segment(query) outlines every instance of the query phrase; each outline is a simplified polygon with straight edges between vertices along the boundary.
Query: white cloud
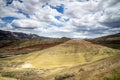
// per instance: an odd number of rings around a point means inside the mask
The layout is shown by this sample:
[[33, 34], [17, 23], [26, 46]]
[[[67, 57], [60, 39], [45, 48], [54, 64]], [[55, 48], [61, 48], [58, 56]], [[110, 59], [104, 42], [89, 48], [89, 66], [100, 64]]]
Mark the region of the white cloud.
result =
[[[24, 2], [22, 3], [17, 2], [19, 1], [13, 1], [13, 3], [8, 6], [5, 6], [5, 2], [6, 1], [2, 0], [0, 2], [0, 17], [12, 16], [13, 17], [20, 18], [12, 21], [12, 23], [7, 24], [7, 29], [9, 25], [10, 27], [8, 28], [18, 31], [17, 29], [19, 29], [19, 31], [35, 33], [41, 36], [58, 37], [66, 36], [67, 37], [75, 37], [73, 38], [80, 37], [80, 38], [93, 37], [103, 35], [110, 33], [113, 33], [109, 31], [114, 31], [114, 33], [119, 32], [120, 30], [120, 24], [115, 22], [120, 22], [120, 11], [119, 6], [120, 8], [120, 4], [119, 0], [88, 0], [90, 1], [84, 0], [24, 0]], [[50, 5], [55, 6], [60, 6], [62, 3], [64, 6], [64, 14], [59, 13], [57, 10], [51, 8]], [[31, 17], [29, 18], [27, 18], [25, 14], [17, 13], [18, 10], [22, 10], [25, 13]], [[56, 16], [60, 16], [60, 19], [58, 20], [54, 17]], [[46, 4], [48, 4], [46, 6], [42, 7], [42, 6]], [[65, 21], [65, 19], [70, 19], [67, 21]]]
[[0, 24], [3, 24], [4, 23], [0, 18]]
[[25, 29], [29, 28], [27, 29], [33, 28], [33, 29], [40, 26], [41, 24], [37, 21], [30, 19], [22, 19], [20, 20], [15, 20], [12, 22], [12, 26], [16, 28], [27, 28]]

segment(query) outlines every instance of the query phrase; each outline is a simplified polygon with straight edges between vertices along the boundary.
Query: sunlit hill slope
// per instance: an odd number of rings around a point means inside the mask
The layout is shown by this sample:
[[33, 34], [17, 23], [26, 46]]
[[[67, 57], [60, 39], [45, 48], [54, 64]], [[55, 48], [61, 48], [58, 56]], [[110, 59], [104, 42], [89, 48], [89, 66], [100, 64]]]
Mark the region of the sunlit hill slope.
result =
[[[0, 58], [0, 79], [7, 80], [18, 80], [16, 79], [25, 80], [109, 80], [109, 78], [118, 78], [117, 80], [119, 80], [120, 66], [120, 51], [119, 49], [111, 48], [110, 46], [100, 45], [100, 42], [99, 44], [95, 44], [95, 43], [88, 40], [65, 40], [65, 41], [53, 46], [48, 47], [43, 49], [40, 49], [39, 47], [43, 47], [43, 45], [39, 45], [36, 47], [35, 47], [31, 45], [33, 48], [33, 49], [38, 47], [38, 48], [37, 50], [33, 51], [23, 55], [23, 54], [16, 55], [4, 58]], [[12, 48], [17, 50], [18, 49], [24, 50], [25, 49], [32, 49], [29, 44], [29, 40], [27, 41], [21, 42], [19, 48], [18, 46], [12, 45], [4, 47], [4, 49]], [[45, 41], [44, 44], [48, 43], [52, 43], [53, 44], [57, 42], [50, 42]], [[33, 38], [33, 44], [35, 45], [37, 45], [37, 43], [41, 43], [39, 41], [35, 44]], [[22, 47], [21, 49], [20, 47], [21, 45]], [[117, 79], [112, 79], [115, 80]]]

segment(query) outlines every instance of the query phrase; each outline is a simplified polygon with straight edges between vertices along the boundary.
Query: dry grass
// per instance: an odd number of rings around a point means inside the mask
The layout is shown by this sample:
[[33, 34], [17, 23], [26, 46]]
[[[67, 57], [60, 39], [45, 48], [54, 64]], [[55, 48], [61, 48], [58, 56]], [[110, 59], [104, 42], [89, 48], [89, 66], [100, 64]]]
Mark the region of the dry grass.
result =
[[[59, 45], [46, 49], [40, 51], [36, 51], [28, 54], [22, 55], [17, 56], [4, 59], [2, 59], [2, 61], [6, 61], [10, 64], [12, 62], [24, 62], [24, 64], [28, 63], [32, 65], [33, 66], [29, 68], [33, 68], [46, 70], [50, 70], [50, 72], [47, 72], [42, 75], [43, 76], [47, 78], [49, 78], [53, 77], [57, 74], [61, 72], [63, 70], [69, 69], [71, 67], [81, 64], [85, 64], [90, 63], [103, 58], [107, 58], [107, 57], [115, 55], [120, 53], [120, 51], [118, 50], [106, 47], [94, 44], [91, 43], [86, 41], [73, 40], [69, 41]], [[74, 68], [72, 72], [78, 70], [76, 71], [80, 71], [75, 68]], [[19, 69], [23, 68], [19, 66]], [[90, 68], [92, 67], [88, 67], [88, 69]]]
[[0, 80], [16, 80], [18, 79], [11, 78], [0, 76]]
[[114, 55], [112, 54], [117, 54], [119, 51], [109, 48], [93, 44], [86, 41], [69, 41], [63, 44], [59, 45], [58, 45], [54, 47], [49, 48], [41, 51], [37, 51], [29, 54], [19, 56], [11, 58], [8, 58], [9, 62], [11, 60], [13, 62], [20, 61], [24, 62], [28, 62], [33, 65], [34, 68], [50, 68], [64, 66], [73, 66], [75, 65], [84, 63], [93, 61], [106, 57]]

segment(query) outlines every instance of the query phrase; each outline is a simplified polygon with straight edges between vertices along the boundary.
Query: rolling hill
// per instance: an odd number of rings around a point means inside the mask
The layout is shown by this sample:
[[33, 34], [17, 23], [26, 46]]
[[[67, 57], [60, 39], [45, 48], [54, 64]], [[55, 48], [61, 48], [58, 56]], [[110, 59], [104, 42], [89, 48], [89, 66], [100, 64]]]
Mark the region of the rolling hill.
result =
[[[93, 44], [86, 41], [79, 41], [73, 40], [66, 42], [62, 44], [40, 51], [31, 53], [25, 56], [23, 56], [15, 59], [20, 60], [21, 57], [22, 59], [23, 60], [29, 62], [35, 67], [40, 68], [56, 67], [69, 66], [78, 65], [76, 64], [82, 63], [94, 61], [98, 59], [112, 55], [119, 53], [119, 50], [115, 50], [110, 48], [98, 45]], [[42, 62], [37, 62], [37, 61], [41, 61]], [[45, 58], [47, 59], [44, 59]]]
[[[13, 45], [10, 45], [3, 48], [5, 49], [9, 49], [9, 48], [22, 51], [23, 50], [27, 49], [37, 48], [39, 49], [31, 52], [28, 52], [28, 54], [20, 55], [13, 56], [5, 58], [0, 58], [0, 79], [9, 78], [14, 80], [18, 79], [23, 80], [111, 80], [111, 78], [117, 78], [117, 80], [119, 80], [120, 79], [119, 75], [120, 71], [120, 50], [110, 47], [104, 45], [104, 46], [99, 43], [100, 44], [97, 44], [89, 40], [70, 40], [66, 38], [61, 38], [63, 39], [55, 41], [51, 40], [42, 40], [42, 42], [38, 40], [38, 41], [35, 39], [31, 39], [27, 41], [19, 42], [20, 44], [18, 45], [23, 47], [21, 48], [17, 46], [16, 47], [16, 43], [13, 43]], [[40, 48], [45, 46], [45, 44], [53, 44], [57, 45], [46, 47], [48, 48], [40, 49]], [[57, 43], [57, 41], [63, 41], [63, 42], [56, 44]], [[37, 44], [39, 43], [40, 45]]]
[[35, 34], [29, 34], [17, 32], [13, 32], [0, 30], [0, 57], [3, 58], [12, 56], [17, 55], [26, 54], [31, 52], [45, 49], [59, 44], [67, 41], [71, 39], [69, 38], [64, 37], [60, 38], [54, 38], [42, 37]]
[[[25, 55], [17, 56], [12, 57], [0, 60], [5, 64], [3, 65], [2, 65], [5, 69], [9, 69], [8, 71], [10, 72], [15, 71], [15, 74], [17, 74], [16, 69], [26, 71], [28, 69], [30, 69], [32, 71], [40, 71], [40, 73], [37, 73], [46, 79], [47, 77], [47, 80], [52, 79], [50, 78], [55, 78], [56, 74], [59, 74], [63, 69], [66, 73], [68, 72], [64, 70], [66, 70], [75, 66], [85, 64], [94, 63], [94, 61], [109, 57], [111, 56], [111, 57], [120, 53], [120, 51], [116, 49], [114, 49], [91, 43], [87, 41], [81, 40], [71, 40], [64, 43], [48, 48], [40, 51], [36, 51]], [[72, 70], [74, 73], [74, 70], [76, 71], [76, 67], [75, 69]], [[73, 74], [77, 76], [79, 74]], [[12, 77], [15, 78], [17, 77]], [[77, 80], [79, 79], [74, 79]]]
[[120, 33], [116, 33], [118, 34], [114, 34], [100, 37], [93, 39], [87, 39], [87, 41], [94, 42], [92, 43], [98, 44], [109, 47], [117, 49], [120, 49]]
[[120, 78], [120, 61], [119, 57], [120, 59], [120, 54], [118, 54], [116, 55], [104, 58], [101, 59], [93, 62], [92, 63], [88, 63], [79, 65], [66, 69], [65, 69], [61, 71], [56, 75], [55, 80], [119, 80]]

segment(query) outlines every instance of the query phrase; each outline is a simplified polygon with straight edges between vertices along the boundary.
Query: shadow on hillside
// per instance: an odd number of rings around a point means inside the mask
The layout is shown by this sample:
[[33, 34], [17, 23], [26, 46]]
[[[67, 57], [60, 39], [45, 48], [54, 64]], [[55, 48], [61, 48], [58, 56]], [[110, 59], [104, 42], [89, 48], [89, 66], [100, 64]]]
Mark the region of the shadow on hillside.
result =
[[120, 50], [120, 33], [116, 33], [116, 34], [109, 35], [96, 38], [92, 39], [84, 39], [87, 41], [91, 42], [95, 44], [97, 44], [108, 47]]
[[120, 50], [120, 41], [105, 41], [99, 42], [92, 40], [87, 40], [85, 41], [91, 42], [91, 43], [100, 45], [105, 46], [111, 48]]

